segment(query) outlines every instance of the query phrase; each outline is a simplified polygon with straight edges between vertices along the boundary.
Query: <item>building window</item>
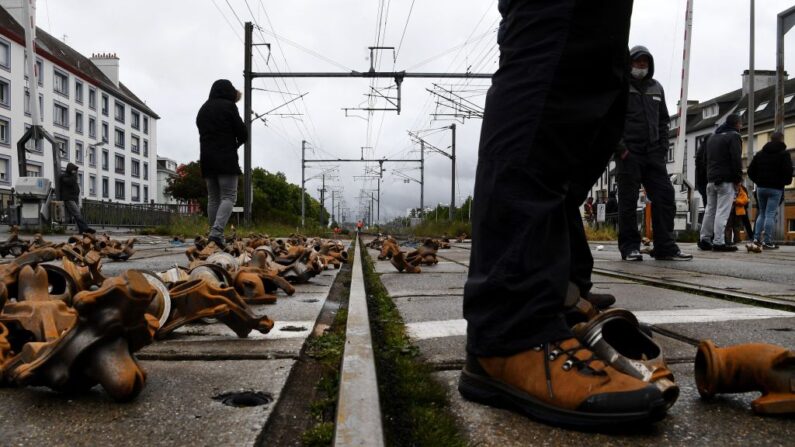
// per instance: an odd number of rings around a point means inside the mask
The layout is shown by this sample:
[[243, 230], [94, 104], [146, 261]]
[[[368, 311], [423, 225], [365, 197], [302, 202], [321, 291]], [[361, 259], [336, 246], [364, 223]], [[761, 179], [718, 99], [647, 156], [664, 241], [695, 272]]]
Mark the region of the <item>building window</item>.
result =
[[140, 115], [139, 111], [131, 110], [131, 127], [134, 129], [139, 129], [140, 127]]
[[83, 164], [84, 160], [84, 152], [83, 143], [76, 140], [75, 145], [75, 162], [79, 164]]
[[96, 176], [94, 175], [90, 175], [89, 178], [89, 195], [92, 196], [96, 196]]
[[116, 180], [115, 183], [115, 198], [117, 199], [124, 200], [125, 198], [125, 182], [120, 180]]
[[88, 104], [90, 109], [95, 110], [96, 110], [96, 89], [93, 87], [89, 87], [88, 98]]
[[144, 186], [143, 189], [143, 199], [144, 203], [148, 203], [149, 201], [149, 190], [148, 186]]
[[120, 174], [124, 174], [125, 172], [125, 157], [122, 155], [117, 155], [119, 154], [115, 155], [115, 172]]
[[738, 111], [737, 114], [739, 117], [743, 117], [745, 114], [747, 110], [746, 109], [742, 109]]
[[89, 137], [94, 138], [96, 138], [96, 119], [93, 117], [89, 117], [88, 129]]
[[53, 106], [53, 121], [54, 125], [68, 129], [69, 125], [69, 108], [59, 103], [55, 102]]
[[89, 144], [88, 149], [88, 158], [89, 166], [91, 167], [95, 167], [96, 165], [96, 147]]
[[125, 121], [125, 108], [124, 104], [119, 102], [120, 101], [114, 101], [115, 107], [115, 119], [120, 122], [124, 123]]
[[[30, 116], [30, 92], [26, 88], [25, 94], [25, 98], [24, 111], [26, 115]], [[43, 96], [39, 94], [39, 111], [40, 119], [44, 120], [43, 113]]]
[[106, 171], [110, 170], [109, 169], [109, 153], [107, 149], [103, 149], [102, 154], [102, 169]]
[[706, 119], [718, 116], [719, 112], [719, 105], [717, 104], [712, 104], [707, 106], [702, 109], [702, 115], [703, 119]]
[[75, 102], [79, 104], [83, 104], [83, 83], [75, 78]]
[[131, 186], [131, 201], [136, 202], [140, 202], [140, 187], [138, 184], [132, 183]]
[[83, 173], [79, 172], [78, 173], [78, 184], [81, 191], [83, 190], [83, 186], [84, 182], [83, 183], [84, 177]]
[[83, 133], [83, 114], [80, 110], [75, 110], [75, 132], [81, 134]]
[[140, 140], [138, 136], [132, 134], [131, 139], [131, 152], [135, 153], [139, 153], [140, 151]]
[[0, 41], [0, 66], [6, 68], [10, 68], [10, 48], [9, 44], [5, 41]]
[[140, 176], [140, 163], [138, 160], [132, 159], [131, 162], [131, 173], [132, 177], [139, 178]]
[[69, 161], [70, 157], [69, 146], [69, 140], [64, 137], [54, 136], [55, 146], [59, 148], [60, 152], [61, 159], [64, 160]]
[[3, 156], [4, 157], [0, 157], [0, 183], [9, 184], [11, 183], [11, 159]]
[[144, 180], [148, 180], [149, 176], [149, 174], [148, 170], [149, 166], [147, 162], [144, 162], [143, 165], [143, 176]]
[[[39, 140], [35, 142], [35, 149], [33, 145], [35, 141], [31, 138], [26, 142], [25, 147], [27, 150], [42, 153], [43, 151], [43, 139], [39, 139]], [[27, 133], [28, 129], [32, 126], [26, 124], [25, 127]]]
[[788, 222], [788, 232], [795, 232], [795, 219], [789, 219]]
[[119, 128], [115, 128], [115, 146], [117, 147], [124, 148], [125, 144], [125, 131]]
[[103, 177], [102, 180], [102, 197], [105, 198], [109, 198], [109, 181], [108, 177]]
[[667, 162], [670, 163], [674, 162], [675, 144], [673, 143], [669, 143], [667, 154]]
[[150, 133], [149, 132], [149, 120], [148, 116], [144, 116], [143, 119], [143, 132], [146, 134]]
[[11, 106], [10, 105], [9, 82], [3, 79], [0, 79], [0, 105], [7, 107]]
[[148, 157], [149, 155], [148, 140], [144, 140], [143, 143], [143, 155], [144, 157]]
[[[43, 84], [43, 79], [44, 75], [43, 68], [43, 64], [42, 60], [38, 59], [35, 66], [36, 74], [38, 77], [38, 85], [42, 86]], [[25, 76], [26, 81], [28, 78], [28, 67], [26, 62], [24, 68]]]
[[784, 102], [785, 104], [789, 104], [795, 96], [795, 94], [790, 94], [785, 97]]
[[53, 73], [53, 88], [54, 92], [67, 96], [69, 95], [69, 79], [67, 74], [60, 71], [54, 68]]
[[5, 145], [10, 145], [10, 121], [6, 118], [0, 116], [0, 144]]
[[109, 140], [109, 127], [108, 123], [104, 122], [102, 124], [102, 134], [101, 136], [102, 142], [107, 143]]
[[763, 101], [755, 110], [755, 112], [760, 112], [764, 110], [767, 106], [769, 103], [769, 101]]
[[29, 161], [26, 165], [26, 176], [31, 177], [42, 177], [42, 169], [43, 165], [39, 163]]
[[108, 95], [103, 93], [102, 96], [101, 101], [101, 111], [103, 115], [108, 116], [109, 112], [109, 99]]

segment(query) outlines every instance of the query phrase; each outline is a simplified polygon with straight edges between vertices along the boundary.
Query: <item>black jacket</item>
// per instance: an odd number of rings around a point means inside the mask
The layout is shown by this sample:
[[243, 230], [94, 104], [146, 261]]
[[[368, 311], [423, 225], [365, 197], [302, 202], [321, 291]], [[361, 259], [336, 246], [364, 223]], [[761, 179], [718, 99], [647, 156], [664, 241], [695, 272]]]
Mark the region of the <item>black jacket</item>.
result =
[[664, 91], [661, 85], [653, 79], [654, 71], [654, 60], [650, 52], [644, 46], [635, 46], [630, 52], [630, 58], [634, 59], [642, 55], [648, 56], [650, 60], [649, 71], [646, 77], [641, 80], [632, 79], [630, 83], [628, 100], [623, 138], [617, 149], [617, 154], [621, 155], [626, 148], [633, 154], [665, 157], [668, 149], [668, 136], [670, 120], [665, 100]]
[[200, 136], [200, 163], [203, 177], [214, 177], [220, 175], [238, 175], [242, 173], [239, 167], [237, 149], [247, 140], [248, 132], [235, 104], [236, 91], [230, 81], [222, 79], [215, 81], [211, 88], [209, 98], [201, 107], [196, 118], [196, 123]]
[[78, 168], [74, 163], [68, 163], [66, 170], [60, 177], [60, 199], [63, 201], [71, 201], [78, 202], [80, 194], [80, 187], [77, 174]]
[[768, 142], [759, 153], [755, 155], [748, 169], [749, 178], [758, 186], [768, 188], [783, 189], [792, 182], [793, 174], [793, 162], [786, 150], [786, 144], [782, 142]]
[[705, 188], [708, 182], [707, 177], [706, 149], [709, 137], [704, 141], [702, 142], [696, 150], [695, 159], [695, 183], [696, 189]]
[[717, 129], [715, 134], [710, 137], [706, 144], [706, 155], [707, 181], [711, 183], [722, 183], [726, 182], [737, 183], [742, 182], [742, 166], [741, 159], [742, 145], [740, 133], [730, 127], [723, 125]]

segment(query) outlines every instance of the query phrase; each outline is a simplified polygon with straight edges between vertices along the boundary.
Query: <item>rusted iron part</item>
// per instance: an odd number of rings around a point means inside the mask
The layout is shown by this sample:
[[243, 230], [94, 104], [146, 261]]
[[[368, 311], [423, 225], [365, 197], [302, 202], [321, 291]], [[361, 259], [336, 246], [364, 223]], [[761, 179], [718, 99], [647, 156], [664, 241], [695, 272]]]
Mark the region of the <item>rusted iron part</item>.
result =
[[788, 414], [795, 413], [795, 351], [771, 344], [751, 343], [720, 348], [708, 339], [700, 342], [695, 361], [695, 374], [697, 389], [702, 398], [708, 399], [719, 393], [739, 393], [755, 391], [761, 392], [762, 396], [751, 402], [752, 408], [757, 414]]
[[43, 238], [42, 234], [36, 233], [32, 241], [30, 242], [28, 250], [30, 251], [43, 248], [55, 247], [55, 243], [48, 241]]
[[413, 273], [421, 273], [421, 269], [418, 267], [408, 263], [405, 258], [405, 254], [399, 250], [392, 258], [391, 261], [392, 265], [400, 272]]
[[319, 255], [313, 250], [304, 250], [302, 255], [292, 263], [284, 266], [285, 268], [278, 274], [291, 283], [306, 283], [313, 277], [320, 273], [323, 269]]
[[9, 255], [16, 257], [20, 256], [27, 251], [30, 245], [30, 241], [26, 240], [20, 239], [17, 232], [12, 231], [7, 240], [0, 243], [0, 257], [5, 257]]
[[[234, 288], [247, 304], [275, 304], [277, 300], [277, 296], [273, 293], [273, 286], [270, 292], [266, 290], [265, 281], [270, 279], [265, 271], [260, 269], [249, 267], [244, 267], [234, 274]], [[282, 281], [287, 282], [279, 278]]]
[[77, 323], [55, 340], [27, 342], [22, 348], [20, 353], [6, 362], [4, 371], [6, 378], [18, 385], [47, 386], [58, 391], [86, 390], [99, 383], [112, 398], [118, 401], [128, 401], [137, 396], [145, 384], [146, 374], [132, 354], [151, 342], [158, 325], [157, 319], [145, 312], [156, 293], [141, 273], [127, 270], [123, 275], [106, 280], [98, 290], [81, 292], [75, 298], [75, 309], [78, 315]]
[[450, 243], [448, 238], [445, 238], [441, 239], [433, 239], [432, 242], [436, 245], [437, 249], [450, 249]]
[[31, 252], [27, 252], [7, 264], [0, 265], [0, 292], [0, 296], [9, 297], [17, 297], [17, 282], [19, 273], [22, 267], [26, 265], [37, 265], [41, 263], [54, 260], [57, 256], [57, 251], [53, 248], [44, 248]]
[[[668, 409], [674, 404], [679, 395], [679, 388], [671, 371], [665, 361], [662, 348], [640, 328], [639, 322], [633, 313], [623, 309], [610, 309], [592, 316], [589, 321], [575, 325], [572, 329], [578, 340], [588, 347], [601, 359], [619, 371], [654, 385], [661, 391]], [[586, 305], [581, 308], [588, 312]]]
[[176, 265], [168, 270], [159, 273], [159, 276], [161, 279], [169, 288], [177, 283], [187, 281], [189, 278], [189, 269]]
[[391, 240], [385, 240], [381, 246], [381, 250], [377, 258], [380, 260], [392, 259], [399, 251], [399, 247], [395, 241]]
[[339, 269], [341, 267], [341, 263], [339, 259], [334, 257], [330, 255], [321, 255], [321, 259], [325, 262], [326, 265], [331, 266], [335, 269]]
[[218, 265], [204, 262], [193, 267], [189, 271], [188, 280], [204, 279], [214, 286], [219, 287], [232, 287], [233, 283], [233, 278], [229, 271]]
[[469, 235], [467, 233], [463, 233], [459, 235], [456, 240], [459, 243], [463, 243], [465, 239], [469, 239]]
[[158, 320], [158, 327], [165, 324], [170, 314], [171, 308], [171, 302], [170, 293], [168, 287], [160, 278], [157, 273], [145, 270], [136, 270], [142, 274], [149, 284], [155, 289], [156, 293], [146, 310], [146, 313], [154, 317]]
[[116, 261], [126, 261], [135, 253], [134, 246], [136, 240], [135, 238], [131, 238], [123, 243], [116, 241], [113, 245], [109, 245], [101, 250], [102, 255]]
[[90, 290], [97, 288], [107, 279], [101, 272], [101, 254], [96, 251], [90, 251], [83, 256], [64, 256], [62, 260], [63, 269], [78, 287], [79, 291]]
[[[2, 366], [5, 362], [12, 354], [11, 344], [8, 340], [9, 332], [7, 328], [0, 322], [0, 383], [2, 380]], [[0, 308], [2, 307], [2, 303], [0, 303]]]
[[223, 250], [234, 257], [238, 257], [245, 253], [246, 253], [246, 243], [242, 240], [233, 240], [228, 242], [226, 248]]
[[224, 323], [241, 338], [246, 338], [250, 331], [255, 329], [263, 333], [267, 333], [272, 329], [274, 322], [265, 315], [259, 317], [254, 314], [246, 303], [237, 293], [233, 287], [217, 287], [204, 280], [193, 280], [177, 285], [170, 289], [172, 310], [167, 323], [158, 330], [156, 335], [159, 340], [165, 338], [176, 329], [184, 325], [202, 318], [215, 318]]
[[208, 242], [205, 244], [201, 244], [197, 243], [196, 246], [190, 248], [186, 250], [186, 255], [190, 261], [200, 260], [203, 261], [207, 259], [211, 255], [216, 252], [220, 252], [222, 250], [213, 242]]
[[435, 241], [430, 239], [426, 239], [423, 244], [406, 256], [406, 261], [413, 265], [433, 265], [438, 263], [437, 256], [438, 243]]
[[229, 253], [220, 251], [214, 253], [206, 258], [206, 263], [211, 264], [219, 265], [229, 272], [234, 272], [239, 269], [240, 265], [238, 264], [237, 260], [234, 256]]

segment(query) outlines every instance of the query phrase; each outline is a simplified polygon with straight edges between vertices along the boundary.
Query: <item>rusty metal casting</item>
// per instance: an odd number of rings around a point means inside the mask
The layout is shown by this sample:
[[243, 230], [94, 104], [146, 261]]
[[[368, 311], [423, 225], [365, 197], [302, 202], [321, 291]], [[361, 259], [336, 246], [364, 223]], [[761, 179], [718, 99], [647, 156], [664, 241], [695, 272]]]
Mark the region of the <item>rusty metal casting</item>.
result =
[[[46, 386], [59, 391], [76, 391], [88, 389], [99, 383], [114, 400], [129, 401], [139, 394], [144, 385], [146, 375], [132, 354], [152, 341], [159, 322], [145, 312], [156, 293], [141, 273], [130, 270], [123, 275], [106, 280], [98, 290], [81, 292], [75, 297], [73, 311], [78, 315], [75, 323], [53, 340], [39, 339], [25, 343], [17, 355], [5, 362], [3, 373], [6, 379], [18, 385]], [[32, 267], [24, 267], [20, 275], [28, 277], [34, 273]], [[21, 284], [27, 280], [20, 277], [20, 291], [24, 290]]]
[[158, 320], [158, 327], [165, 324], [170, 315], [171, 309], [171, 302], [170, 293], [168, 287], [160, 278], [158, 274], [150, 271], [142, 270], [137, 271], [142, 274], [149, 284], [155, 289], [156, 293], [155, 297], [151, 300], [150, 305], [146, 308], [146, 313], [154, 317]]
[[711, 340], [705, 340], [700, 343], [695, 361], [695, 375], [698, 391], [702, 398], [710, 398], [719, 393], [739, 393], [755, 391], [761, 392], [762, 396], [752, 402], [752, 409], [758, 414], [788, 414], [795, 413], [795, 351], [771, 344], [751, 343], [719, 348]]
[[381, 245], [381, 250], [377, 258], [380, 260], [391, 259], [400, 251], [397, 242], [391, 238], [387, 238]]
[[413, 273], [421, 273], [421, 269], [414, 265], [408, 263], [405, 258], [405, 254], [399, 250], [392, 258], [391, 261], [392, 265], [400, 272]]
[[274, 322], [265, 315], [259, 317], [254, 314], [245, 302], [232, 287], [217, 287], [204, 280], [193, 280], [177, 285], [170, 290], [172, 306], [171, 314], [166, 324], [157, 331], [157, 339], [163, 339], [176, 329], [188, 323], [204, 318], [215, 318], [224, 323], [240, 337], [245, 339], [251, 330], [255, 329], [263, 333], [267, 333], [272, 329]]
[[231, 287], [233, 284], [233, 278], [229, 271], [218, 265], [206, 263], [202, 263], [197, 265], [189, 270], [188, 280], [203, 279], [207, 281], [212, 285], [219, 287]]
[[16, 257], [21, 255], [28, 250], [31, 241], [24, 240], [19, 238], [17, 226], [12, 226], [11, 233], [7, 240], [0, 243], [0, 257], [5, 257], [9, 255]]
[[[6, 359], [10, 357], [12, 353], [11, 349], [11, 345], [8, 340], [9, 332], [7, 328], [0, 322], [0, 379], [2, 379], [2, 366], [6, 360]], [[2, 307], [2, 303], [0, 303], [0, 308]]]
[[430, 239], [426, 239], [422, 245], [421, 245], [415, 250], [406, 255], [406, 261], [413, 265], [433, 265], [438, 263], [436, 255], [437, 254], [438, 244], [434, 241]]
[[265, 270], [254, 267], [244, 267], [237, 271], [234, 277], [234, 286], [236, 290], [248, 304], [272, 304], [276, 302], [277, 298], [275, 292], [280, 289], [290, 296], [295, 293], [295, 289], [291, 284], [281, 277], [274, 275]]
[[226, 270], [230, 272], [235, 272], [239, 267], [237, 260], [232, 254], [225, 252], [217, 252], [207, 257], [206, 262], [210, 264], [218, 265], [222, 267]]
[[655, 385], [661, 392], [669, 409], [679, 397], [679, 388], [672, 373], [665, 362], [662, 348], [650, 337], [643, 332], [635, 315], [625, 309], [611, 309], [594, 315], [588, 322], [577, 324], [572, 328], [574, 335], [600, 358], [619, 371]]

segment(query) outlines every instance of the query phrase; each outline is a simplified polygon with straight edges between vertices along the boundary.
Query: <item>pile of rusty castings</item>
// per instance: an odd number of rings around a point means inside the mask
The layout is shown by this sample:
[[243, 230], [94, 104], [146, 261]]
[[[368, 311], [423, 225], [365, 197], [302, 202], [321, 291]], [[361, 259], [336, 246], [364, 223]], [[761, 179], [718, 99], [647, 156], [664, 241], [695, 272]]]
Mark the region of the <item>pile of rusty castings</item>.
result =
[[420, 265], [434, 265], [438, 263], [436, 256], [437, 251], [439, 247], [438, 243], [431, 239], [426, 239], [423, 244], [408, 253], [401, 251], [398, 243], [392, 236], [387, 236], [381, 243], [381, 250], [377, 258], [380, 260], [389, 260], [392, 264], [399, 272], [414, 273], [421, 273]]
[[65, 247], [70, 247], [77, 253], [82, 255], [92, 251], [98, 251], [102, 257], [106, 257], [115, 261], [126, 261], [135, 253], [134, 246], [136, 241], [133, 237], [123, 242], [111, 239], [107, 234], [98, 235], [87, 233], [70, 237], [67, 243], [55, 243], [45, 240], [41, 233], [36, 233], [31, 240], [20, 239], [17, 226], [11, 226], [11, 234], [7, 240], [0, 243], [0, 257], [5, 257], [10, 254], [15, 257], [19, 257], [25, 253], [46, 248], [54, 248], [60, 251]]
[[[282, 278], [273, 277], [255, 267], [236, 269], [234, 276], [228, 270], [236, 260], [226, 253], [220, 252], [203, 264], [190, 269], [175, 269], [159, 274], [131, 269], [116, 277], [106, 278], [101, 273], [101, 253], [93, 249], [82, 255], [75, 246], [65, 245], [59, 248], [46, 247], [31, 251], [0, 267], [0, 384], [46, 386], [59, 391], [83, 391], [99, 383], [115, 400], [124, 401], [137, 397], [144, 385], [146, 375], [132, 354], [156, 339], [166, 338], [180, 326], [206, 318], [214, 318], [225, 324], [240, 337], [246, 337], [253, 329], [267, 334], [275, 323], [265, 315], [257, 317], [248, 304], [272, 301], [272, 294], [277, 286], [292, 295], [294, 288]], [[62, 255], [62, 267], [44, 262], [55, 260]]]

